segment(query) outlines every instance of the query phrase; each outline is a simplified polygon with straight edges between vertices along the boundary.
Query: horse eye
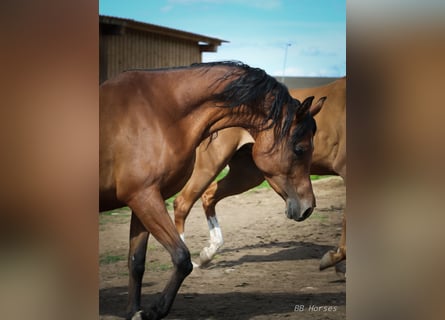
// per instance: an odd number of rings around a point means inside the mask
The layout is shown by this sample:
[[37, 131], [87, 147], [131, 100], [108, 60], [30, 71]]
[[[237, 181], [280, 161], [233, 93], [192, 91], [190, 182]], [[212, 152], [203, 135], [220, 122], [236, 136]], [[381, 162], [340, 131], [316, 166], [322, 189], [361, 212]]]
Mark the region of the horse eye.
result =
[[294, 149], [294, 153], [299, 157], [303, 155], [306, 151], [306, 149], [305, 148], [300, 146], [296, 146]]

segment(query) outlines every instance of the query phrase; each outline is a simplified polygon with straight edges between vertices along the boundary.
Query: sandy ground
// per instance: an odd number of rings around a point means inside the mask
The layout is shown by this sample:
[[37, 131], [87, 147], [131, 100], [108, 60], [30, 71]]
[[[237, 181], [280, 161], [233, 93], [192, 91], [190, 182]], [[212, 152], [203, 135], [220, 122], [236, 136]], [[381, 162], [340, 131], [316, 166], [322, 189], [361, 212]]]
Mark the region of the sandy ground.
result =
[[[341, 231], [341, 221], [346, 199], [343, 180], [337, 176], [315, 181], [313, 185], [317, 200], [317, 207], [311, 217], [301, 223], [287, 219], [284, 213], [284, 202], [274, 191], [265, 189], [251, 191], [225, 199], [218, 204], [217, 211], [225, 242], [220, 252], [206, 269], [195, 268], [191, 275], [184, 281], [167, 319], [345, 319], [346, 283], [340, 279], [332, 268], [321, 272], [318, 268], [319, 260], [325, 252], [337, 244]], [[126, 211], [116, 211], [100, 217], [100, 319], [121, 319], [125, 316], [128, 276], [126, 258], [128, 247], [129, 221], [130, 214]], [[154, 238], [150, 236], [142, 293], [143, 306], [148, 306], [164, 287], [172, 269], [169, 256]], [[196, 202], [186, 224], [186, 241], [194, 261], [199, 262], [199, 251], [208, 243], [208, 228], [200, 202]]]

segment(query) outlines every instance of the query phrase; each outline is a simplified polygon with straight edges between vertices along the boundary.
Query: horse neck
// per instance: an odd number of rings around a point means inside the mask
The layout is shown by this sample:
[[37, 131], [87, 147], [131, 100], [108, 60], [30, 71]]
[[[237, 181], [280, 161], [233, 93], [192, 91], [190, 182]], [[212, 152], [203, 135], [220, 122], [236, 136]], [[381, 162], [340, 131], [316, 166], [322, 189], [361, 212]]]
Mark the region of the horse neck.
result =
[[[183, 118], [181, 122], [187, 133], [193, 135], [192, 140], [198, 139], [197, 145], [202, 140], [222, 129], [230, 127], [241, 127], [247, 129], [252, 136], [256, 135], [256, 130], [263, 124], [268, 110], [255, 110], [246, 106], [224, 107], [223, 103], [219, 103], [212, 100], [211, 97], [225, 86], [231, 79], [229, 78], [215, 83], [215, 79], [219, 79], [223, 78], [227, 70], [216, 68], [213, 69], [199, 75], [199, 77], [187, 78], [187, 82], [183, 82], [175, 87], [176, 100], [187, 102], [180, 106], [180, 113]], [[193, 72], [199, 72], [199, 69]], [[214, 85], [208, 85], [214, 83]]]
[[195, 140], [197, 145], [203, 140], [218, 131], [230, 127], [241, 127], [245, 129], [255, 138], [257, 134], [258, 129], [262, 124], [264, 120], [264, 115], [246, 111], [244, 107], [236, 107], [232, 109], [228, 108], [215, 106], [213, 102], [208, 104], [205, 104], [193, 112], [191, 112], [185, 121], [185, 127], [188, 128], [187, 132], [194, 135], [193, 140]]

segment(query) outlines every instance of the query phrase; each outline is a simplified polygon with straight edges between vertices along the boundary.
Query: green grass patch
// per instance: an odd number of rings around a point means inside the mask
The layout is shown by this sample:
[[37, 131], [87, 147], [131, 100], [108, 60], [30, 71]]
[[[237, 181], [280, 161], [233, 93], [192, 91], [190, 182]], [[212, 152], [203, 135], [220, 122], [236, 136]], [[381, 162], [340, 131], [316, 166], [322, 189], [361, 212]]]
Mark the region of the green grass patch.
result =
[[229, 170], [228, 166], [227, 168], [226, 166], [217, 176], [215, 179], [217, 181], [221, 180], [223, 178], [228, 174]]
[[328, 220], [328, 216], [326, 214], [315, 211], [315, 213], [314, 211], [310, 218], [313, 219], [318, 220], [322, 222], [323, 222]]
[[126, 256], [122, 255], [114, 255], [109, 253], [105, 253], [105, 254], [100, 255], [99, 260], [100, 265], [103, 265], [115, 263], [120, 261], [124, 261], [128, 258]]
[[165, 204], [167, 208], [167, 210], [173, 210], [173, 203], [177, 195], [177, 194], [173, 196], [166, 200], [165, 199]]
[[157, 248], [155, 244], [151, 243], [149, 243], [147, 247], [147, 250], [150, 251], [156, 250], [156, 248]]
[[147, 263], [146, 264], [146, 268], [148, 271], [157, 272], [168, 271], [172, 269], [173, 269], [173, 265], [170, 263], [162, 263], [159, 261], [151, 261]]
[[332, 177], [332, 175], [311, 175], [310, 177], [312, 181], [318, 180], [330, 177]]
[[257, 189], [269, 189], [271, 188], [269, 184], [265, 179], [261, 184], [254, 188], [254, 190]]

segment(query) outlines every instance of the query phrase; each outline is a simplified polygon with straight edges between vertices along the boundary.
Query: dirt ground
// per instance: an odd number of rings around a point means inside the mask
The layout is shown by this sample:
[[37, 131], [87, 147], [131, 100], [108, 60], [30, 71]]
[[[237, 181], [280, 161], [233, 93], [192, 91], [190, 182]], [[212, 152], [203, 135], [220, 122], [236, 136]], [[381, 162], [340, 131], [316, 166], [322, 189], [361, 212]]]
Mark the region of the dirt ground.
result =
[[[220, 252], [206, 269], [195, 268], [180, 289], [167, 319], [346, 319], [346, 282], [340, 279], [333, 268], [320, 272], [318, 266], [323, 253], [337, 245], [341, 231], [341, 221], [346, 199], [343, 179], [336, 177], [330, 177], [312, 182], [317, 201], [317, 207], [311, 217], [301, 223], [287, 219], [284, 213], [285, 202], [273, 191], [264, 188], [225, 199], [218, 204], [217, 211], [225, 242]], [[126, 262], [129, 228], [129, 212], [120, 210], [100, 216], [100, 319], [122, 319], [125, 315], [128, 275]], [[149, 306], [166, 284], [172, 269], [169, 256], [154, 238], [150, 236], [142, 293], [142, 306]], [[186, 223], [186, 241], [194, 261], [199, 262], [199, 252], [208, 242], [208, 228], [199, 200], [193, 208]]]

